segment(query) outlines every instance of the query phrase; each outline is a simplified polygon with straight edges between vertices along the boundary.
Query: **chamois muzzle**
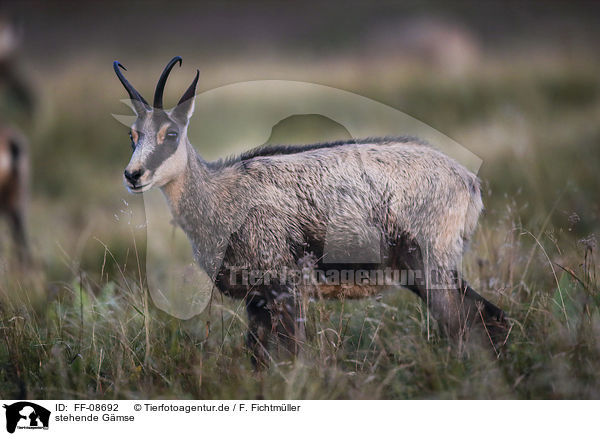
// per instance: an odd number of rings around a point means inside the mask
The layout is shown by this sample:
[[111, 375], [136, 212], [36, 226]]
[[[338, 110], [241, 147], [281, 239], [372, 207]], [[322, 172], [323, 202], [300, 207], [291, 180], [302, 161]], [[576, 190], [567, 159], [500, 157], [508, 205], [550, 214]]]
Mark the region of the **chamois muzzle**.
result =
[[143, 173], [143, 171], [139, 169], [131, 172], [127, 170], [124, 171], [124, 175], [127, 180], [133, 185], [136, 185]]
[[124, 172], [124, 177], [126, 182], [126, 186], [132, 191], [136, 192], [141, 190], [149, 184], [142, 180], [146, 173], [146, 169], [142, 168], [132, 169], [127, 168]]

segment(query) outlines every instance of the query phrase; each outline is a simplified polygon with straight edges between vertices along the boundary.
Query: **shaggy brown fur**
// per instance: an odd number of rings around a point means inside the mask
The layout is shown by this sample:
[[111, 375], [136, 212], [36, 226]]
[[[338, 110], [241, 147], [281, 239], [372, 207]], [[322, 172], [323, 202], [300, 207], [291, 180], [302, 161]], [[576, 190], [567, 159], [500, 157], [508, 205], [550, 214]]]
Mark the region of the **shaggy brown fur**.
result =
[[[145, 133], [134, 145], [135, 149], [125, 174], [127, 187], [133, 192], [142, 192], [154, 186], [162, 188], [176, 221], [188, 236], [197, 262], [214, 281], [219, 290], [235, 298], [245, 298], [249, 321], [248, 343], [254, 361], [258, 366], [267, 364], [269, 335], [273, 332], [295, 353], [302, 330], [298, 302], [309, 295], [327, 298], [357, 298], [371, 295], [392, 285], [407, 287], [421, 297], [447, 334], [460, 342], [475, 324], [486, 328], [484, 334], [497, 347], [504, 339], [507, 329], [503, 312], [467, 286], [459, 275], [461, 257], [482, 209], [478, 178], [460, 164], [428, 145], [412, 138], [368, 139], [302, 146], [282, 146], [259, 148], [227, 160], [207, 163], [197, 154], [187, 138], [187, 127], [193, 108], [194, 81], [177, 107], [170, 111], [149, 108], [141, 96], [123, 79], [139, 116], [131, 129]], [[308, 258], [314, 260], [308, 269], [342, 273], [391, 269], [412, 272], [414, 280], [375, 285], [361, 281], [349, 283], [335, 282], [298, 283], [281, 277], [291, 270], [306, 269], [302, 262]], [[240, 281], [235, 272], [240, 270], [256, 271], [266, 280], [251, 284]], [[156, 144], [156, 132], [165, 128], [167, 138], [176, 142]]]

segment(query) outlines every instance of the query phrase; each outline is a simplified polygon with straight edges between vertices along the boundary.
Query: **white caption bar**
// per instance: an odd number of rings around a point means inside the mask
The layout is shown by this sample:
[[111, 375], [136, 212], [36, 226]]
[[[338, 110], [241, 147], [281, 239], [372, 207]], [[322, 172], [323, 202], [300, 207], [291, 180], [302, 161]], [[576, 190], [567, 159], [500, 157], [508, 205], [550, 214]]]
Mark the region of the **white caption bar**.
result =
[[178, 401], [174, 400], [64, 401], [5, 401], [0, 434], [4, 431], [20, 436], [41, 435], [34, 430], [43, 430], [42, 435], [88, 435], [132, 432], [145, 435], [186, 434], [224, 434], [244, 435], [272, 433], [285, 436], [314, 434], [333, 435], [436, 434], [485, 435], [529, 434], [584, 434], [597, 427], [596, 415], [599, 405], [597, 401], [355, 401]]

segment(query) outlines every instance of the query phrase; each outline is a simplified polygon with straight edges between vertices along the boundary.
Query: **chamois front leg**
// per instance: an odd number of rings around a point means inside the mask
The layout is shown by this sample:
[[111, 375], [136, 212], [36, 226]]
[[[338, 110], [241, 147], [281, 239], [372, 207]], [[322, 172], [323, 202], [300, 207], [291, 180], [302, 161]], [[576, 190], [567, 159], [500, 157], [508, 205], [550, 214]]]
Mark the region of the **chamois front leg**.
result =
[[270, 304], [271, 308], [271, 314], [274, 330], [277, 334], [278, 340], [278, 349], [282, 358], [281, 352], [286, 353], [289, 358], [295, 358], [301, 350], [301, 346], [305, 339], [304, 319], [302, 314], [301, 305], [301, 300], [297, 294], [297, 288], [291, 285], [276, 285], [271, 287], [271, 291], [274, 298]]
[[269, 341], [271, 337], [271, 333], [275, 333], [277, 337], [277, 357], [295, 358], [301, 350], [301, 346], [305, 338], [304, 320], [301, 316], [300, 300], [296, 295], [294, 288], [287, 285], [271, 284], [261, 292], [252, 293], [246, 300], [246, 304], [249, 322], [249, 329], [247, 337], [247, 345], [251, 355], [252, 362], [256, 369], [262, 369], [269, 366]]
[[271, 314], [267, 306], [267, 301], [259, 295], [251, 294], [246, 299], [246, 306], [248, 317], [248, 330], [246, 344], [251, 355], [251, 361], [255, 369], [259, 370], [268, 368], [269, 362], [268, 344], [272, 327], [272, 323]]

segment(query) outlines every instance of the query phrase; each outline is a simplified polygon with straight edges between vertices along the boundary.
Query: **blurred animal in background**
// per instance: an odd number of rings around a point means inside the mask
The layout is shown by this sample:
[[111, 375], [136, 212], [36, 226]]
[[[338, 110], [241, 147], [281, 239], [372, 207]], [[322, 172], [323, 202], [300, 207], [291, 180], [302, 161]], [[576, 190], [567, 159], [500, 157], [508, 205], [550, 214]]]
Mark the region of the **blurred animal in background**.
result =
[[481, 59], [481, 45], [475, 34], [469, 30], [466, 26], [454, 21], [435, 17], [416, 17], [380, 26], [373, 30], [367, 40], [369, 45], [375, 52], [384, 51], [390, 58], [398, 60], [400, 64], [421, 66], [448, 75], [455, 76], [463, 74], [477, 67]]
[[23, 79], [23, 75], [18, 68], [17, 56], [20, 38], [14, 26], [8, 18], [0, 16], [0, 216], [7, 219], [14, 244], [14, 248], [21, 265], [29, 265], [31, 260], [30, 250], [26, 233], [26, 211], [28, 200], [29, 163], [28, 142], [24, 134], [15, 126], [20, 125], [29, 127], [33, 118], [34, 106], [34, 101], [31, 89]]
[[20, 37], [15, 27], [8, 18], [0, 16], [0, 113], [6, 123], [7, 118], [14, 122], [24, 123], [32, 121], [35, 104], [32, 91], [19, 68], [17, 59], [19, 51]]
[[26, 209], [28, 201], [28, 182], [29, 164], [27, 143], [23, 135], [13, 128], [0, 127], [0, 214], [8, 220], [16, 253], [21, 264], [26, 265], [30, 263], [31, 257], [26, 232]]

